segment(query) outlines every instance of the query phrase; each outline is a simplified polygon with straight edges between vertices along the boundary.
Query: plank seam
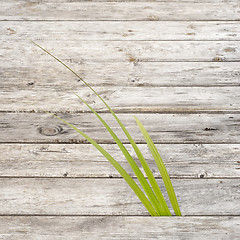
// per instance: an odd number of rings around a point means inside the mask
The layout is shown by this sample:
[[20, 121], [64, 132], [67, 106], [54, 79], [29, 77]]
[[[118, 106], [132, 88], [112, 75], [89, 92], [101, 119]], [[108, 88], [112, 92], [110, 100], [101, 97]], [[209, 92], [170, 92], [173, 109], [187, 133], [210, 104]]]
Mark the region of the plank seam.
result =
[[[73, 144], [71, 145], [78, 144], [86, 144], [90, 145], [92, 143], [86, 142], [84, 141], [86, 140], [75, 139], [78, 141], [74, 143], [74, 142], [59, 141], [59, 143], [57, 139], [55, 140], [52, 141], [54, 142], [47, 142], [49, 141], [43, 142], [20, 142], [13, 142], [15, 141], [9, 142], [0, 142], [0, 144], [39, 144], [50, 144], [48, 145], [55, 144]], [[240, 142], [206, 142], [196, 141], [188, 142], [184, 141], [180, 142], [168, 142], [154, 141], [155, 144], [172, 144], [170, 145], [179, 144], [190, 144], [188, 145], [197, 144], [213, 144], [211, 145], [218, 144], [226, 144], [231, 145], [240, 144]], [[115, 144], [116, 146], [116, 143], [111, 141], [99, 141], [95, 140], [97, 143], [102, 145], [107, 144]], [[136, 144], [146, 144], [146, 143], [142, 141], [142, 142], [135, 141]], [[122, 141], [123, 144], [128, 144], [130, 143], [126, 141]]]
[[[105, 40], [99, 39], [95, 40], [91, 39], [87, 40], [81, 39], [82, 40], [78, 40], [78, 42], [239, 42], [240, 40], [228, 39], [230, 40], [222, 39], [214, 39], [216, 40], [208, 39], [200, 39], [202, 40], [194, 39], [165, 39], [167, 40], [161, 39], [145, 39], [137, 40], [125, 39], [127, 40], [119, 39], [112, 39], [114, 40], [109, 39]], [[53, 39], [47, 38], [42, 38], [36, 37], [38, 38], [34, 38], [35, 40], [48, 41], [62, 41], [62, 39], [58, 38]], [[13, 38], [7, 37], [9, 38], [4, 38], [5, 41], [10, 40], [16, 40], [15, 37], [11, 37]], [[22, 38], [18, 39], [19, 42], [24, 41], [26, 41], [26, 39], [20, 39]]]
[[[79, 179], [123, 179], [122, 177], [114, 176], [105, 177], [97, 176], [85, 177], [87, 176], [79, 177], [67, 177], [61, 176], [63, 177], [52, 176], [54, 177], [48, 176], [0, 176], [0, 179], [70, 179], [68, 180], [74, 179], [78, 180]], [[187, 180], [198, 180], [196, 179], [203, 180], [228, 180], [226, 179], [232, 180], [236, 180], [240, 179], [240, 175], [239, 177], [201, 177], [202, 176], [198, 177], [171, 177], [170, 175], [170, 179], [175, 179], [182, 180], [180, 179]], [[135, 176], [130, 176], [134, 179], [137, 179], [137, 177]], [[157, 179], [163, 179], [160, 177], [154, 177]], [[146, 178], [147, 180], [147, 177]]]
[[91, 19], [85, 20], [84, 19], [80, 20], [62, 19], [52, 19], [54, 20], [48, 19], [1, 19], [0, 22], [12, 22], [10, 21], [17, 22], [177, 22], [175, 21], [180, 22], [240, 22], [240, 19], [233, 20], [223, 19], [209, 19], [203, 20], [199, 19], [190, 20], [192, 19], [184, 20], [173, 20], [175, 19], [169, 20], [145, 20], [143, 19], [139, 20], [135, 19], [131, 20], [123, 19], [119, 20], [115, 19], [109, 20], [106, 19], [92, 20]]
[[[152, 216], [146, 215], [108, 215], [110, 214], [102, 215], [95, 214], [93, 215], [88, 215], [82, 214], [84, 215], [76, 214], [36, 214], [0, 214], [0, 217], [93, 217], [91, 218], [98, 217], [112, 217], [116, 218], [127, 217], [140, 217], [147, 218]], [[236, 217], [236, 218], [240, 217], [240, 215], [239, 214], [231, 215], [227, 214], [225, 215], [184, 215], [181, 217], [177, 216], [173, 216], [170, 218], [175, 218], [194, 217], [200, 217], [198, 218], [205, 217]], [[166, 218], [166, 217], [159, 217], [162, 218]]]
[[[138, 110], [121, 110], [113, 109], [114, 112], [120, 114], [182, 114], [190, 115], [199, 114], [233, 114], [235, 115], [240, 114], [240, 110], [239, 109], [233, 110], [184, 110], [186, 111], [178, 110], [172, 111], [166, 110], [158, 111], [160, 110], [153, 111], [155, 110], [142, 110], [144, 111]], [[19, 113], [34, 114], [47, 113], [44, 111], [49, 111], [47, 110], [43, 111], [37, 110], [39, 111], [31, 110], [0, 110], [0, 113], [6, 113], [15, 114]], [[68, 111], [50, 111], [51, 113], [74, 114], [82, 113], [87, 114], [92, 114], [92, 112], [88, 110], [78, 110], [70, 111], [66, 110]], [[108, 113], [110, 114], [108, 110], [95, 110], [99, 113]]]

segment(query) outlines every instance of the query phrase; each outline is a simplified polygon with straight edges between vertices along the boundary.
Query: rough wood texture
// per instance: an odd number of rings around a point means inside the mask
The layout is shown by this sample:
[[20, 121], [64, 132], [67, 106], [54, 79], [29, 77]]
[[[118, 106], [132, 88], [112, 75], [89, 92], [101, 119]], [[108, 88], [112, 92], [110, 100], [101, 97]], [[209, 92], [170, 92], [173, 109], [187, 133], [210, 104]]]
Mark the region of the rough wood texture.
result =
[[239, 26], [240, 22], [236, 21], [211, 21], [207, 22], [203, 21], [185, 21], [181, 22], [177, 21], [134, 21], [130, 23], [129, 22], [109, 21], [107, 24], [103, 21], [87, 21], [83, 22], [75, 21], [68, 22], [64, 21], [37, 22], [33, 21], [9, 21], [7, 22], [0, 22], [0, 27], [1, 39], [10, 39], [21, 40], [32, 39], [36, 41], [42, 39], [50, 41], [54, 41], [59, 40], [64, 41], [68, 41], [69, 39], [77, 41], [83, 40], [94, 41], [101, 41], [108, 40], [113, 41], [120, 40], [124, 41], [141, 40], [159, 41], [168, 40], [182, 40], [186, 41], [191, 40], [201, 41], [205, 40], [213, 40], [217, 41], [222, 40], [240, 40]]
[[[152, 138], [157, 143], [229, 143], [240, 143], [239, 132], [240, 117], [239, 114], [152, 114], [134, 114], [140, 119]], [[16, 142], [21, 143], [60, 143], [77, 143], [86, 142], [81, 135], [57, 119], [45, 113], [0, 113], [1, 125], [0, 143], [12, 143]], [[114, 143], [110, 135], [94, 114], [88, 113], [71, 114], [65, 113], [60, 113], [58, 115], [76, 126], [91, 137], [101, 143]], [[139, 143], [145, 143], [144, 139], [132, 115], [133, 114], [117, 114], [131, 134], [134, 139]], [[108, 123], [123, 142], [128, 143], [128, 140], [116, 122], [110, 114], [103, 113], [102, 116]]]
[[128, 20], [179, 20], [177, 21], [187, 20], [240, 20], [239, 12], [240, 8], [239, 1], [237, 0], [221, 1], [223, 0], [205, 1], [194, 0], [186, 1], [178, 1], [174, 0], [169, 1], [149, 2], [105, 2], [69, 1], [43, 1], [31, 2], [22, 0], [18, 1], [14, 0], [5, 0], [1, 1], [0, 20], [80, 20]]
[[[1, 205], [0, 214], [25, 214], [56, 215], [149, 215], [147, 211], [133, 192], [124, 180], [112, 178], [108, 179], [96, 178], [76, 179], [60, 178], [56, 179], [30, 178], [0, 178], [1, 193], [0, 198]], [[240, 199], [239, 190], [239, 179], [171, 179], [180, 205], [182, 215], [240, 215], [239, 203]], [[165, 196], [163, 184], [159, 179], [160, 186]]]
[[[0, 147], [0, 152], [5, 153], [1, 156], [0, 163], [0, 177], [8, 177], [12, 176], [17, 177], [85, 177], [121, 177], [118, 173], [112, 166], [92, 145], [86, 144], [71, 145], [67, 144], [2, 144]], [[167, 169], [170, 176], [176, 178], [240, 178], [240, 163], [239, 159], [240, 151], [240, 144], [197, 144], [156, 144], [157, 147], [161, 154]], [[104, 144], [103, 147], [129, 172], [131, 176], [134, 176], [129, 165], [120, 151], [118, 147], [114, 144]], [[145, 143], [138, 146], [156, 177], [161, 177], [152, 156]], [[135, 160], [137, 159], [136, 155], [131, 146], [126, 143], [126, 147]], [[143, 172], [143, 168], [139, 166]]]
[[[239, 106], [240, 98], [240, 86], [218, 87], [212, 87], [208, 88], [202, 87], [138, 87], [122, 87], [110, 86], [108, 87], [97, 87], [95, 89], [108, 103], [112, 108], [119, 112], [164, 112], [209, 111], [240, 110]], [[17, 94], [15, 87], [3, 89], [1, 96], [1, 100], [2, 106], [0, 110], [5, 111], [46, 111], [89, 111], [87, 107], [71, 92], [73, 90], [86, 101], [96, 110], [106, 110], [105, 106], [89, 89], [84, 86], [80, 86], [76, 89], [72, 89], [71, 85], [67, 86], [55, 86], [55, 88], [47, 89], [46, 87], [38, 88], [30, 85], [28, 86], [24, 86], [22, 90], [19, 86]]]
[[[40, 40], [36, 42], [64, 61], [69, 60], [81, 64], [88, 61], [105, 62], [136, 62], [140, 61], [155, 62], [169, 62], [182, 62], [200, 62], [205, 61], [210, 62], [215, 61], [219, 62], [226, 61], [240, 61], [240, 41], [153, 41], [139, 41], [79, 41], [73, 40], [63, 41], [59, 40], [53, 41]], [[0, 56], [1, 61], [5, 60], [5, 65], [3, 62], [3, 66], [10, 65], [3, 56], [7, 56], [8, 61], [11, 61], [11, 64], [22, 59], [22, 55], [24, 55], [24, 59], [33, 63], [37, 61], [48, 61], [50, 57], [30, 41], [16, 41], [13, 39], [8, 41], [4, 41], [1, 47]], [[52, 66], [45, 66], [48, 68]]]
[[11, 217], [5, 216], [0, 218], [0, 235], [1, 239], [15, 240], [16, 239], [25, 239], [34, 240], [38, 239], [53, 240], [58, 240], [69, 239], [73, 240], [86, 239], [90, 240], [94, 239], [99, 240], [113, 240], [126, 239], [137, 240], [142, 239], [147, 240], [151, 239], [153, 240], [157, 239], [196, 240], [208, 239], [209, 240], [225, 240], [227, 239], [238, 240], [240, 232], [239, 227], [240, 217], [188, 217], [180, 218], [182, 217], [167, 218], [163, 217], [159, 218], [149, 217], [115, 217], [111, 216], [93, 217], [45, 217], [33, 216], [21, 217], [22, 216]]
[[[0, 86], [1, 90], [0, 123], [0, 205], [0, 238], [9, 240], [44, 239], [124, 239], [128, 240], [137, 239], [239, 239], [240, 170], [239, 166], [240, 132], [239, 102], [240, 20], [240, 0], [132, 0], [97, 0], [93, 1], [75, 0], [2, 0], [0, 4]], [[116, 146], [93, 114], [88, 113], [85, 108], [69, 90], [75, 90], [94, 107], [102, 112], [107, 111], [86, 88], [66, 69], [35, 46], [30, 40], [34, 40], [63, 60], [99, 91], [102, 97], [118, 112], [121, 119], [140, 146], [161, 186], [162, 181], [143, 138], [131, 114], [136, 114], [146, 127], [160, 151], [171, 177], [184, 217], [180, 218], [150, 218], [140, 202], [116, 171], [101, 155], [78, 134], [56, 119], [38, 111], [52, 110], [80, 128], [99, 142], [134, 176]], [[129, 143], [109, 113], [102, 114], [124, 142]]]
[[[215, 86], [240, 86], [239, 77], [240, 77], [239, 62], [149, 62], [116, 62], [88, 62], [84, 64], [67, 61], [65, 62], [92, 86], [100, 86], [107, 90], [109, 86], [121, 87], [165, 87], [167, 86], [174, 87]], [[58, 63], [53, 62], [51, 58], [47, 58], [44, 62], [36, 60], [34, 64], [23, 57], [22, 61], [16, 61], [10, 65], [6, 65], [4, 60], [0, 61], [1, 64], [0, 68], [1, 80], [0, 85], [3, 91], [12, 90], [17, 88], [23, 90], [36, 91], [43, 89], [53, 92], [56, 90], [72, 88], [76, 91], [82, 90], [82, 85], [72, 73], [68, 71]]]

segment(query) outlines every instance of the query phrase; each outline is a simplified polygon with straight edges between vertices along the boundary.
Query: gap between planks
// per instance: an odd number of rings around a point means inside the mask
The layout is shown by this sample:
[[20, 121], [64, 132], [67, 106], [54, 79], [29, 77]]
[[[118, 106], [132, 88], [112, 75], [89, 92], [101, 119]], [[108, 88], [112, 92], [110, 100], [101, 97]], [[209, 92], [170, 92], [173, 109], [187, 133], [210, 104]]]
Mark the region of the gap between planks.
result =
[[120, 22], [205, 22], [238, 22], [236, 23], [240, 22], [240, 20], [224, 20], [220, 19], [212, 20], [163, 20], [124, 20], [125, 19], [121, 20], [63, 20], [55, 19], [57, 20], [45, 19], [34, 19], [30, 20], [26, 19], [23, 20], [19, 19], [20, 20], [14, 19], [9, 20], [5, 19], [0, 19], [0, 22], [81, 22], [118, 22], [122, 23]]
[[[148, 110], [150, 111], [144, 110], [121, 110], [112, 108], [112, 109], [115, 113], [122, 114], [128, 114], [132, 113], [137, 114], [143, 114], [143, 113], [147, 115], [150, 114], [189, 114], [187, 115], [197, 114], [239, 114], [240, 110], [193, 110], [187, 109], [183, 111], [181, 110], [170, 110], [172, 111], [167, 110], [163, 110], [159, 111], [158, 109]], [[52, 111], [46, 110], [0, 110], [0, 113], [20, 113], [33, 114], [37, 113], [41, 114], [45, 114], [46, 112], [50, 112], [54, 114], [78, 114], [82, 113], [87, 114], [91, 114], [93, 113], [89, 110], [67, 110], [63, 111], [59, 110]], [[107, 110], [97, 110], [98, 113], [109, 113], [109, 111]]]
[[[72, 218], [70, 217], [85, 218], [85, 217], [92, 218], [102, 217], [111, 218], [123, 218], [127, 217], [132, 218], [160, 218], [158, 217], [154, 217], [146, 215], [102, 215], [89, 215], [71, 214], [0, 214], [0, 218], [9, 217], [30, 217], [28, 218], [34, 217], [38, 217], [42, 218], [47, 217], [57, 217], [62, 218], [60, 217]], [[207, 217], [212, 218], [239, 218], [240, 216], [240, 215], [229, 215], [225, 214], [221, 215], [213, 215], [207, 214], [209, 215], [193, 215], [175, 216], [171, 216], [170, 219], [173, 218], [177, 218], [181, 219], [184, 218], [203, 218]], [[163, 216], [159, 217], [162, 218], [166, 218]]]
[[[7, 175], [5, 176], [0, 176], [0, 179], [80, 179], [78, 180], [83, 179], [124, 179], [121, 177], [112, 176], [106, 177], [97, 177], [99, 176], [93, 177], [72, 177], [63, 177], [65, 176], [60, 177], [52, 176], [54, 177], [36, 176], [17, 176]], [[230, 179], [237, 180], [235, 179], [240, 179], [240, 175], [239, 177], [218, 177], [198, 177], [200, 178], [192, 177], [187, 177], [181, 176], [179, 177], [170, 177], [170, 179], [175, 179], [175, 180], [179, 179], [184, 180], [188, 180], [205, 179], [219, 180], [224, 179], [222, 180]], [[163, 179], [160, 177], [155, 177], [155, 179]], [[131, 178], [136, 179], [138, 178], [134, 176]]]

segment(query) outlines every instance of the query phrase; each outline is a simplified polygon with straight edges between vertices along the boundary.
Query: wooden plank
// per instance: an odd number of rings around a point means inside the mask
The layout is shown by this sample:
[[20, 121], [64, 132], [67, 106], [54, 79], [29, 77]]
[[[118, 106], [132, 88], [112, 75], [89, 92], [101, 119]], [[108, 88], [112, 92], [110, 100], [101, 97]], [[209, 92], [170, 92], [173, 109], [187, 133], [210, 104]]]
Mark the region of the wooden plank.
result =
[[137, 3], [131, 2], [96, 2], [74, 1], [40, 1], [34, 2], [9, 0], [1, 1], [0, 20], [85, 20], [159, 20], [221, 20], [240, 20], [239, 13], [240, 8], [238, 0], [221, 1], [223, 0], [205, 1], [194, 0], [188, 1], [177, 1], [141, 2]]
[[100, 239], [109, 240], [130, 239], [134, 240], [145, 239], [145, 240], [152, 239], [171, 239], [200, 240], [204, 239], [215, 240], [215, 239], [224, 240], [228, 239], [237, 240], [240, 234], [239, 225], [240, 218], [223, 216], [219, 217], [176, 217], [172, 218], [162, 217], [158, 218], [150, 217], [122, 217], [118, 216], [86, 217], [49, 217], [29, 216], [25, 217], [19, 216], [2, 216], [0, 219], [0, 238], [9, 240], [20, 239], [18, 240], [25, 239], [33, 240], [40, 239], [50, 240], [69, 239], [73, 240], [86, 239]]
[[[140, 62], [136, 63], [122, 62], [89, 62], [79, 66], [79, 63], [70, 62], [66, 62], [74, 69], [92, 86], [121, 86], [128, 87], [130, 86], [137, 87], [141, 86], [146, 87], [163, 87], [170, 86], [174, 87], [181, 86], [239, 86], [239, 78], [240, 74], [238, 62], [163, 62]], [[15, 88], [22, 89], [33, 89], [38, 91], [42, 88], [54, 90], [68, 86], [76, 90], [80, 88], [80, 82], [71, 73], [57, 63], [49, 59], [44, 62], [35, 60], [34, 66], [32, 62], [23, 59], [23, 60], [7, 66], [3, 61], [0, 61], [1, 80], [0, 85], [1, 89], [11, 89]]]
[[118, 41], [148, 40], [152, 41], [175, 40], [185, 40], [183, 41], [193, 40], [200, 41], [213, 40], [217, 41], [222, 40], [240, 40], [239, 22], [233, 21], [193, 21], [189, 22], [170, 21], [166, 22], [162, 21], [135, 21], [131, 22], [105, 21], [83, 21], [85, 22], [73, 21], [69, 22], [63, 21], [44, 22], [34, 21], [25, 21], [21, 22], [9, 21], [7, 22], [0, 22], [0, 38], [3, 40], [9, 39], [20, 40], [32, 39], [36, 41], [42, 39], [50, 41], [54, 41], [58, 40], [65, 41], [71, 40], [80, 41], [84, 40], [93, 41], [113, 40]]
[[[0, 164], [0, 177], [7, 177], [75, 177], [121, 177], [118, 173], [112, 166], [92, 145], [84, 144], [75, 145], [69, 144], [2, 144], [0, 147], [0, 152], [5, 153], [1, 155]], [[240, 163], [239, 159], [240, 151], [240, 144], [174, 144], [158, 144], [156, 145], [160, 152], [170, 176], [176, 178], [240, 178]], [[129, 165], [120, 151], [118, 147], [114, 144], [106, 144], [102, 146], [124, 167], [131, 176], [134, 176]], [[155, 176], [160, 178], [160, 175], [152, 156], [145, 143], [138, 146], [139, 147]], [[126, 147], [135, 160], [137, 157], [130, 145], [126, 143]], [[144, 173], [142, 166], [140, 168]]]
[[[152, 114], [134, 114], [140, 119], [152, 138], [157, 143], [229, 143], [240, 143], [239, 132], [240, 114]], [[1, 125], [1, 129], [0, 142], [5, 143], [33, 143], [81, 143], [86, 141], [78, 133], [59, 120], [45, 113], [4, 113], [0, 113]], [[59, 113], [58, 115], [73, 124], [100, 143], [113, 143], [111, 136], [101, 124], [97, 117], [92, 114], [88, 113], [71, 114], [67, 113]], [[142, 135], [132, 115], [133, 114], [117, 114], [138, 144], [139, 143], [145, 143]], [[123, 142], [128, 143], [126, 137], [111, 115], [103, 112], [101, 115], [108, 123]]]
[[[212, 87], [153, 87], [124, 87], [110, 86], [108, 87], [98, 87], [94, 88], [108, 103], [114, 109], [119, 112], [158, 112], [211, 111], [235, 111], [239, 110], [240, 94], [240, 86]], [[72, 93], [72, 87], [70, 84], [66, 85], [61, 85], [57, 83], [54, 88], [36, 87], [33, 85], [25, 85], [22, 89], [19, 87], [16, 93], [16, 87], [4, 88], [1, 94], [1, 111], [35, 111], [39, 112], [47, 110], [50, 111], [84, 111], [89, 109]], [[106, 108], [100, 100], [86, 87], [79, 84], [78, 88], [73, 90], [76, 92], [96, 110], [106, 110]]]
[[[1, 190], [0, 199], [1, 205], [0, 214], [8, 215], [11, 214], [25, 214], [29, 215], [33, 214], [42, 215], [111, 215], [148, 215], [147, 211], [136, 196], [131, 189], [123, 179], [107, 178], [96, 178], [78, 179], [60, 178], [56, 179], [28, 178], [0, 178], [0, 184]], [[180, 206], [183, 215], [240, 215], [239, 206], [240, 195], [239, 194], [239, 179], [172, 179], [172, 181]], [[165, 196], [163, 184], [159, 179], [160, 186]]]
[[[54, 41], [38, 40], [37, 43], [49, 50], [53, 54], [57, 56], [64, 61], [66, 60], [75, 62], [81, 65], [88, 61], [103, 62], [128, 62], [132, 63], [137, 62], [159, 62], [177, 62], [181, 61], [186, 62], [193, 62], [232, 61], [240, 61], [240, 41], [154, 41], [75, 41], [71, 39], [67, 41]], [[9, 66], [10, 61], [12, 65], [16, 62], [20, 61], [24, 63], [25, 61], [32, 62], [33, 67], [35, 61], [40, 62], [49, 61], [50, 56], [49, 56], [36, 46], [29, 41], [17, 41], [13, 40], [3, 41], [0, 51], [0, 61], [3, 62], [3, 66]], [[47, 69], [52, 66], [46, 66]]]

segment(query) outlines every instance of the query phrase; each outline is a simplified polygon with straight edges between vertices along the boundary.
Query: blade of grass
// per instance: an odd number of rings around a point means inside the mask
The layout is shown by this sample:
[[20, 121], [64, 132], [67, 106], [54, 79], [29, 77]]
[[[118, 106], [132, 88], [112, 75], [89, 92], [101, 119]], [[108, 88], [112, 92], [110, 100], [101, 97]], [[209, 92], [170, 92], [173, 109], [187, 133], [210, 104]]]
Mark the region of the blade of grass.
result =
[[94, 146], [97, 150], [101, 152], [106, 159], [111, 163], [124, 179], [132, 189], [138, 197], [150, 214], [152, 216], [158, 216], [153, 207], [142, 191], [131, 177], [122, 167], [111, 155], [96, 142], [91, 138], [76, 127], [59, 117], [55, 115], [50, 113], [53, 116], [57, 118], [72, 128], [80, 134]]
[[142, 173], [138, 166], [134, 160], [125, 147], [120, 140], [109, 126], [102, 118], [87, 102], [83, 100], [80, 96], [73, 92], [91, 111], [95, 114], [108, 131], [111, 135], [119, 147], [122, 152], [136, 175], [138, 179], [149, 199], [156, 211], [160, 216], [166, 216], [170, 215], [166, 213], [164, 208], [162, 207], [161, 202], [159, 202], [149, 184]]
[[36, 43], [32, 41], [33, 43], [41, 49], [60, 63], [73, 73], [76, 76], [92, 91], [93, 91], [98, 98], [102, 101], [109, 110], [116, 120], [124, 132], [131, 144], [138, 157], [139, 160], [143, 167], [146, 174], [149, 179], [150, 183], [151, 184], [158, 199], [161, 203], [165, 210], [166, 215], [171, 215], [171, 214], [166, 203], [164, 198], [158, 185], [150, 169], [147, 164], [145, 159], [137, 146], [135, 142], [125, 127], [120, 120], [108, 105], [100, 95], [83, 79], [75, 72], [69, 67], [59, 59], [46, 50]]
[[157, 150], [157, 149], [153, 142], [148, 133], [140, 121], [134, 116], [135, 119], [142, 133], [153, 156], [158, 168], [160, 172], [166, 188], [169, 198], [175, 213], [177, 216], [181, 216], [181, 212], [178, 203], [172, 184], [169, 176], [165, 166], [159, 153]]

